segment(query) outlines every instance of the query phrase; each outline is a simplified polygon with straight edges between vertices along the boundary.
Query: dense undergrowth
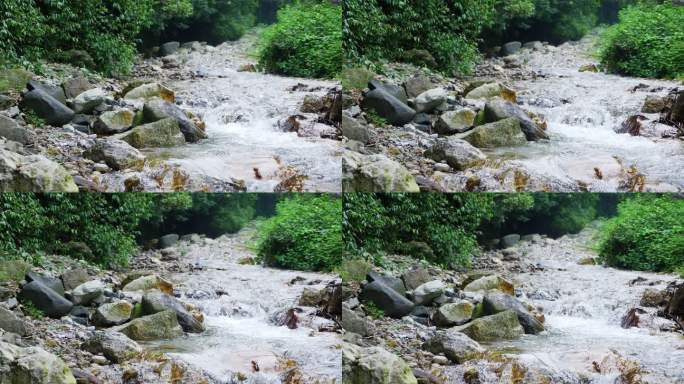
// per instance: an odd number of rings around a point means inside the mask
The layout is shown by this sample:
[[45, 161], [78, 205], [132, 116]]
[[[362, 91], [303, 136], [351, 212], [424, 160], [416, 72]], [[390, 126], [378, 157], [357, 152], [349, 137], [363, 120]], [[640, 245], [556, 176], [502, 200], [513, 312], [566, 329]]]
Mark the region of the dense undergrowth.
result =
[[609, 70], [626, 75], [654, 77], [674, 77], [682, 75], [684, 44], [682, 28], [684, 7], [674, 7], [671, 0], [451, 0], [412, 0], [402, 1], [380, 0], [349, 0], [344, 3], [344, 45], [348, 64], [378, 67], [385, 61], [405, 62], [451, 74], [468, 74], [483, 54], [495, 52], [494, 48], [510, 41], [547, 41], [555, 45], [570, 40], [578, 40], [600, 24], [616, 23], [621, 8], [620, 23], [609, 29], [604, 38], [602, 53], [603, 63]]
[[[265, 35], [263, 61], [266, 68], [275, 72], [293, 75], [331, 77], [336, 73], [332, 66], [340, 62], [340, 29], [339, 6], [331, 6], [328, 0], [132, 0], [3, 0], [0, 4], [0, 67], [20, 66], [40, 71], [42, 62], [64, 62], [110, 75], [125, 74], [130, 71], [137, 52], [171, 40], [187, 41], [198, 40], [215, 44], [240, 38], [249, 29], [260, 23], [274, 22], [277, 8], [290, 4], [295, 4], [282, 13], [282, 20]], [[330, 29], [335, 22], [337, 29]]]
[[670, 1], [664, 4], [643, 4], [629, 7], [620, 12], [619, 23], [609, 28], [603, 35], [600, 55], [602, 63], [609, 71], [625, 75], [642, 77], [661, 78], [684, 78], [684, 6], [674, 7]]
[[671, 272], [675, 271], [684, 272], [684, 226], [682, 219], [684, 212], [684, 200], [667, 195], [663, 196], [645, 194], [631, 198], [620, 203], [617, 216], [610, 219], [602, 226], [598, 247], [600, 254], [607, 264], [616, 267], [635, 270], [645, 270], [661, 272]]

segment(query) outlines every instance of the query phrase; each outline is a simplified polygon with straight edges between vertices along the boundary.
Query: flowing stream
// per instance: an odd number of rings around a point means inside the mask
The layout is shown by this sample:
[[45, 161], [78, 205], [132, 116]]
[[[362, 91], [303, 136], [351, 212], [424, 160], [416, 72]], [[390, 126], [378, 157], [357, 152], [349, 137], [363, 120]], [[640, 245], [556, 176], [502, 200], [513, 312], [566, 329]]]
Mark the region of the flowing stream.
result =
[[154, 347], [168, 352], [204, 370], [221, 383], [236, 384], [281, 384], [284, 372], [295, 367], [302, 376], [302, 383], [314, 383], [321, 384], [341, 382], [341, 357], [338, 347], [340, 341], [336, 333], [315, 331], [316, 324], [327, 321], [307, 313], [300, 315], [300, 326], [296, 329], [276, 325], [275, 319], [288, 309], [296, 306], [303, 289], [308, 286], [323, 286], [336, 278], [331, 275], [267, 268], [257, 265], [244, 264], [244, 260], [255, 257], [246, 245], [251, 235], [251, 229], [246, 229], [235, 235], [226, 235], [214, 240], [208, 239], [198, 244], [183, 244], [179, 247], [184, 259], [193, 261], [197, 269], [191, 272], [175, 274], [172, 278], [184, 293], [181, 299], [197, 306], [204, 313], [207, 330], [203, 333], [158, 343]]
[[[511, 154], [533, 172], [569, 184], [583, 183], [592, 191], [616, 191], [624, 177], [623, 171], [635, 165], [637, 171], [645, 176], [646, 186], [659, 191], [675, 191], [684, 189], [684, 144], [681, 140], [639, 137], [615, 133], [614, 129], [630, 116], [639, 114], [647, 95], [666, 95], [668, 90], [681, 85], [676, 82], [615, 76], [603, 73], [579, 72], [581, 65], [597, 62], [589, 54], [594, 48], [595, 37], [590, 36], [577, 43], [568, 43], [544, 53], [525, 51], [520, 55], [528, 68], [541, 75], [537, 79], [514, 82], [515, 87], [522, 90], [518, 94], [523, 107], [545, 117], [548, 121], [549, 142], [534, 143], [518, 148], [501, 150], [500, 155]], [[596, 177], [594, 168], [598, 168], [603, 175], [602, 179]], [[648, 117], [657, 119], [657, 114]]]
[[[225, 180], [232, 178], [245, 180], [249, 192], [273, 192], [280, 181], [294, 174], [305, 176], [303, 191], [339, 192], [341, 188], [341, 162], [339, 142], [327, 139], [299, 137], [296, 133], [284, 132], [278, 126], [278, 122], [298, 113], [305, 95], [323, 96], [332, 88], [336, 86], [336, 82], [277, 76], [260, 73], [238, 71], [240, 67], [255, 62], [249, 55], [255, 47], [256, 33], [250, 33], [239, 41], [224, 43], [208, 53], [191, 52], [184, 54], [182, 67], [193, 72], [195, 79], [178, 81], [171, 84], [181, 104], [198, 113], [206, 123], [206, 129], [209, 139], [194, 145], [188, 145], [161, 151], [159, 155], [193, 173]], [[310, 118], [301, 124], [311, 126], [314, 122]]]
[[527, 243], [519, 245], [525, 260], [543, 267], [542, 271], [515, 275], [514, 279], [520, 287], [527, 302], [543, 309], [546, 319], [547, 331], [539, 335], [526, 335], [518, 341], [497, 343], [498, 347], [515, 349], [519, 359], [525, 363], [549, 372], [561, 383], [595, 383], [604, 384], [623, 383], [617, 379], [620, 373], [616, 368], [598, 373], [593, 365], [615, 357], [636, 362], [642, 367], [642, 382], [655, 384], [684, 383], [684, 338], [678, 333], [659, 331], [657, 323], [667, 320], [657, 317], [650, 317], [655, 327], [622, 329], [620, 321], [629, 309], [637, 306], [645, 288], [664, 288], [667, 282], [674, 280], [676, 276], [670, 275], [619, 270], [597, 265], [579, 265], [581, 258], [596, 257], [594, 253], [586, 248], [592, 231], [586, 230], [578, 236], [568, 236], [544, 245]]

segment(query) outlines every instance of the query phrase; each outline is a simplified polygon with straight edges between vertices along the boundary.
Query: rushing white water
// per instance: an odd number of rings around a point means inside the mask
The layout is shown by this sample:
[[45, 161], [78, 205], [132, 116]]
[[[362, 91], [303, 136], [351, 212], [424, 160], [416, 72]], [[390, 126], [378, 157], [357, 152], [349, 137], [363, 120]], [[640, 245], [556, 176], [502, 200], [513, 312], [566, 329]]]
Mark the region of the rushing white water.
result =
[[[514, 279], [523, 293], [523, 299], [533, 305], [542, 308], [546, 318], [547, 331], [539, 335], [526, 335], [518, 341], [497, 343], [498, 347], [507, 348], [511, 347], [521, 352], [515, 354], [524, 363], [552, 373], [559, 383], [581, 383], [584, 377], [591, 383], [606, 384], [619, 383], [617, 370], [599, 373], [593, 368], [594, 362], [601, 363], [603, 359], [617, 356], [638, 363], [644, 370], [642, 377], [645, 383], [684, 383], [684, 338], [676, 333], [659, 331], [657, 326], [646, 328], [621, 328], [621, 319], [629, 309], [637, 306], [645, 288], [664, 288], [666, 283], [675, 279], [672, 275], [627, 271], [595, 265], [579, 265], [578, 260], [596, 255], [585, 247], [592, 230], [587, 230], [579, 236], [567, 237], [543, 245], [526, 243], [519, 246], [525, 260], [543, 267], [542, 271], [515, 275]], [[651, 317], [655, 324], [665, 319]], [[646, 279], [635, 283], [637, 278]]]
[[336, 277], [331, 275], [274, 269], [240, 263], [245, 258], [255, 256], [245, 246], [250, 237], [248, 229], [238, 234], [223, 237], [198, 244], [185, 244], [180, 247], [184, 260], [191, 260], [200, 270], [174, 275], [173, 280], [186, 295], [182, 299], [199, 307], [204, 314], [207, 330], [203, 333], [163, 342], [155, 346], [205, 370], [221, 383], [270, 384], [280, 384], [283, 372], [295, 366], [304, 378], [303, 383], [328, 383], [341, 382], [341, 357], [338, 347], [340, 340], [335, 333], [319, 332], [308, 326], [327, 321], [309, 314], [305, 319], [300, 318], [300, 326], [296, 329], [276, 325], [273, 319], [286, 310], [295, 306], [304, 287], [325, 285]]
[[[293, 78], [249, 72], [238, 72], [239, 67], [256, 61], [248, 55], [254, 49], [255, 35], [251, 33], [239, 41], [224, 43], [212, 51], [205, 53], [194, 52], [182, 53], [183, 67], [197, 76], [191, 80], [178, 81], [172, 84], [179, 102], [202, 116], [207, 125], [206, 131], [210, 138], [197, 144], [165, 150], [160, 154], [174, 164], [178, 164], [190, 172], [221, 179], [235, 178], [245, 180], [248, 191], [272, 192], [275, 186], [288, 174], [294, 172], [307, 177], [304, 186], [304, 191], [341, 192], [341, 160], [339, 143], [333, 140], [298, 137], [296, 133], [284, 132], [278, 128], [278, 121], [300, 113], [299, 108], [306, 94], [321, 96], [337, 84], [329, 81]], [[260, 178], [255, 176], [255, 168], [259, 168]], [[310, 119], [301, 124], [314, 125]], [[288, 173], [284, 170], [288, 167], [293, 169]]]
[[[614, 129], [630, 116], [639, 114], [647, 94], [666, 95], [667, 90], [679, 86], [677, 82], [624, 77], [602, 73], [578, 72], [581, 66], [595, 61], [590, 55], [595, 38], [590, 36], [578, 43], [568, 43], [544, 53], [526, 51], [521, 55], [527, 67], [543, 76], [530, 80], [514, 82], [515, 87], [521, 90], [518, 94], [524, 108], [544, 116], [548, 121], [549, 142], [534, 143], [518, 148], [505, 148], [506, 152], [515, 154], [526, 167], [535, 173], [566, 182], [586, 184], [590, 191], [616, 191], [624, 177], [622, 170], [633, 166], [646, 177], [646, 184], [654, 190], [673, 191], [684, 189], [684, 144], [681, 140], [638, 137], [615, 133]], [[603, 173], [603, 180], [595, 176], [595, 166]], [[646, 84], [647, 88], [633, 90], [638, 84]]]

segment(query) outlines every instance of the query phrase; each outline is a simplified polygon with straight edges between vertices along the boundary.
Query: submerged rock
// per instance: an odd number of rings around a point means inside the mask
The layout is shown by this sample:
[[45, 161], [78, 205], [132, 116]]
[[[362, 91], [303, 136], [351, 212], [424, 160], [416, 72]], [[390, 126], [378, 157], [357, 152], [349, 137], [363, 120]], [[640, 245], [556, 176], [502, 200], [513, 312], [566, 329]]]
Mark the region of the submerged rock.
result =
[[181, 302], [174, 297], [168, 295], [161, 292], [152, 291], [145, 294], [142, 299], [142, 309], [144, 314], [154, 314], [169, 310], [175, 312], [179, 324], [185, 332], [200, 333], [205, 330], [203, 324], [194, 317], [184, 306]]

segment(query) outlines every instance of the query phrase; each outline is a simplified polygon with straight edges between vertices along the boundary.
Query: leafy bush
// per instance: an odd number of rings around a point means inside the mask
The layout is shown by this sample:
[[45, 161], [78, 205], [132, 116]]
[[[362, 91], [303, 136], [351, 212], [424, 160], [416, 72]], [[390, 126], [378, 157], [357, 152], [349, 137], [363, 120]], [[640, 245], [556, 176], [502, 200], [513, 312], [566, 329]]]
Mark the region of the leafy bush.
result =
[[257, 248], [259, 257], [269, 266], [302, 270], [330, 271], [341, 263], [343, 250], [341, 222], [342, 208], [342, 202], [339, 197], [331, 195], [294, 195], [280, 201], [277, 205], [277, 214], [262, 224], [259, 230], [259, 237]]
[[684, 29], [682, 25], [684, 21], [684, 7], [676, 7], [669, 2], [659, 5], [651, 5], [643, 4], [629, 7], [620, 12], [619, 23], [611, 27], [604, 33], [600, 52], [601, 62], [609, 71], [625, 75], [656, 78], [674, 78], [684, 76]]
[[492, 212], [493, 195], [485, 194], [367, 194], [345, 194], [344, 227], [345, 241], [349, 250], [358, 253], [367, 252], [371, 253], [390, 252], [406, 253], [416, 251], [416, 242], [426, 243], [433, 252], [427, 252], [421, 247], [420, 255], [431, 262], [447, 265], [469, 265], [471, 253], [477, 248], [476, 233], [481, 221], [491, 218]]
[[361, 258], [357, 257], [351, 257], [353, 258], [346, 259], [341, 262], [340, 266], [335, 269], [343, 281], [361, 281], [365, 279], [367, 274], [372, 270], [372, 264], [365, 260]]
[[655, 196], [642, 195], [625, 200], [620, 203], [618, 209], [618, 216], [611, 219], [601, 228], [601, 238], [598, 246], [600, 254], [609, 265], [626, 269], [669, 272], [680, 270], [684, 267], [684, 226], [681, 219], [684, 214], [684, 200], [670, 196]]
[[303, 2], [288, 6], [278, 12], [278, 22], [265, 30], [260, 38], [259, 63], [266, 71], [277, 74], [313, 78], [333, 78], [341, 71], [342, 59], [342, 35], [340, 27], [342, 20], [341, 8], [326, 1], [322, 3], [314, 2]]

